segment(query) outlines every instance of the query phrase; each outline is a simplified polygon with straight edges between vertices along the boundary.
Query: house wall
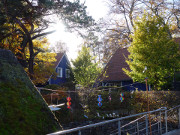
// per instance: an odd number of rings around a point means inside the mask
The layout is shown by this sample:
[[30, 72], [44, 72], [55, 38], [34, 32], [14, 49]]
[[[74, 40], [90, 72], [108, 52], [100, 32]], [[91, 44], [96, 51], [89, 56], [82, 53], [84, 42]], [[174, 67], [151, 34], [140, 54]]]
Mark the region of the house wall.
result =
[[67, 79], [65, 75], [66, 73], [66, 69], [71, 69], [69, 67], [69, 63], [67, 57], [64, 55], [60, 62], [56, 68], [56, 74], [57, 72], [57, 68], [60, 67], [63, 69], [62, 74], [63, 72], [63, 77], [56, 77], [56, 79], [54, 79], [51, 77], [50, 81], [49, 79], [49, 84], [55, 84], [60, 85], [67, 82]]
[[99, 83], [98, 87], [99, 86], [103, 86], [104, 87], [109, 86], [113, 86], [122, 87], [122, 90], [128, 91], [132, 91], [138, 89], [136, 90], [141, 90], [145, 91], [146, 89], [146, 85], [143, 83], [133, 83], [133, 81], [131, 80], [127, 80], [125, 81], [108, 81]]
[[135, 90], [138, 89], [136, 90], [141, 90], [145, 91], [146, 89], [146, 85], [143, 83], [133, 83], [133, 81], [131, 80], [127, 81], [122, 81], [122, 86], [124, 86], [122, 89], [129, 91]]

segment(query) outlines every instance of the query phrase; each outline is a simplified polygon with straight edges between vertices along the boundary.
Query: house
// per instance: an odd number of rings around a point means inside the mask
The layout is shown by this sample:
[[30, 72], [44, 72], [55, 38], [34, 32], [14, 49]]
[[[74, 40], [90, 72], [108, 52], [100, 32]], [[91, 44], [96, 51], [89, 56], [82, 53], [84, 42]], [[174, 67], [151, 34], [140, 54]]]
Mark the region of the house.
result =
[[56, 60], [55, 64], [54, 62], [54, 67], [57, 74], [58, 75], [54, 77], [52, 74], [48, 80], [48, 83], [51, 84], [55, 84], [60, 85], [64, 84], [68, 82], [71, 76], [71, 72], [70, 63], [67, 57], [66, 53], [57, 53]]
[[[137, 90], [135, 89], [142, 90], [146, 90], [146, 87], [144, 83], [133, 82], [133, 80], [127, 75], [126, 75], [122, 69], [122, 68], [129, 69], [129, 67], [127, 63], [126, 62], [126, 58], [128, 58], [129, 53], [127, 49], [128, 48], [118, 48], [111, 58], [107, 64], [104, 69], [105, 75], [106, 76], [100, 75], [97, 82], [96, 87], [97, 85], [100, 86], [104, 87], [107, 86], [117, 86], [122, 87], [122, 89], [131, 91], [132, 90]], [[180, 72], [176, 72], [175, 74], [174, 83], [174, 90], [179, 90], [180, 86], [180, 79], [179, 81]], [[180, 44], [180, 38], [175, 38], [174, 40], [175, 42]], [[150, 90], [150, 85], [149, 88]]]
[[129, 67], [127, 63], [126, 62], [126, 58], [128, 57], [129, 53], [127, 49], [128, 48], [118, 48], [111, 58], [107, 64], [104, 69], [105, 75], [106, 76], [101, 75], [98, 79], [98, 86], [104, 86], [102, 87], [109, 86], [115, 86], [122, 87], [123, 90], [127, 90], [129, 91], [138, 89], [139, 90], [146, 90], [146, 88], [145, 84], [136, 82], [133, 83], [133, 80], [127, 75], [126, 75], [122, 69], [123, 68], [129, 69]]

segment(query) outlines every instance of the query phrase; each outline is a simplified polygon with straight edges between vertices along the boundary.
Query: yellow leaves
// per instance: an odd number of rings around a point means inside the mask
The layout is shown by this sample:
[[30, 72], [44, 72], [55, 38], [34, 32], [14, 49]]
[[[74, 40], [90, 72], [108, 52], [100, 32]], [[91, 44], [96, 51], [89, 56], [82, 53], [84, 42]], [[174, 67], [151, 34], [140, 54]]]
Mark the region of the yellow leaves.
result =
[[1, 45], [0, 43], [1, 47], [2, 48], [7, 49], [12, 51], [15, 55], [19, 53], [21, 53], [21, 49], [23, 48], [20, 47], [22, 40], [21, 36], [23, 35], [20, 34], [15, 32], [15, 29], [19, 29], [18, 25], [16, 24], [11, 24], [5, 23], [4, 26], [6, 29], [7, 33], [11, 33], [11, 35], [2, 40]]
[[172, 30], [170, 31], [173, 31], [177, 29], [177, 25], [172, 25], [170, 29]]
[[47, 38], [43, 38], [42, 40], [33, 40], [34, 47], [40, 47], [38, 48], [48, 49], [48, 48], [50, 44], [51, 43], [49, 43]]
[[[42, 84], [46, 83], [46, 82], [50, 76], [54, 73], [55, 73], [55, 69], [53, 68], [54, 64], [52, 64], [56, 61], [55, 56], [56, 58], [56, 53], [52, 53], [48, 51], [49, 44], [47, 38], [43, 38], [42, 40], [36, 40], [33, 42], [35, 47], [36, 47], [36, 49], [38, 48], [42, 50], [42, 51], [38, 53], [38, 56], [37, 54], [34, 60], [35, 65], [34, 66], [34, 74], [33, 78], [34, 76], [33, 82], [36, 84], [40, 83]], [[35, 52], [39, 50], [34, 50]]]
[[44, 53], [40, 53], [36, 56], [35, 61], [37, 59], [39, 61], [48, 63], [52, 63], [56, 61], [55, 56], [56, 58], [56, 53], [46, 52]]

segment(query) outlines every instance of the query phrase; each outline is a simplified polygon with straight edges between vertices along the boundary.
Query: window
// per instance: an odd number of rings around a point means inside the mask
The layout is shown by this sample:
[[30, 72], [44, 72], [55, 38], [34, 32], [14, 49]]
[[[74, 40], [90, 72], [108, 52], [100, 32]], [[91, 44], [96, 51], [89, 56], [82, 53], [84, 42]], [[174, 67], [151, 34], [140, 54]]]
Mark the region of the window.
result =
[[70, 70], [68, 69], [66, 69], [66, 78], [70, 78]]
[[32, 0], [31, 4], [32, 2], [32, 6], [38, 6], [38, 0]]
[[60, 67], [58, 67], [57, 70], [57, 77], [63, 77], [63, 69]]

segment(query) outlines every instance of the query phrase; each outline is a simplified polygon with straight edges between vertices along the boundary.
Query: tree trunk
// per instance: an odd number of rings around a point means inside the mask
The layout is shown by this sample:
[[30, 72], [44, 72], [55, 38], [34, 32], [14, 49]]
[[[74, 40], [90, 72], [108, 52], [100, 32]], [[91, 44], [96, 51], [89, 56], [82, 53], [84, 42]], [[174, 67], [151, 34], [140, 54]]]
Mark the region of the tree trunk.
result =
[[29, 61], [29, 70], [30, 78], [33, 79], [33, 75], [34, 71], [33, 71], [34, 57], [33, 44], [33, 43], [30, 36], [29, 34], [28, 37], [29, 41], [28, 39], [29, 43], [29, 47], [30, 57], [28, 63]]
[[[25, 33], [27, 37], [27, 39], [29, 43], [29, 47], [30, 57], [28, 63], [29, 61], [29, 68], [28, 71], [29, 69], [30, 78], [33, 79], [33, 76], [32, 76], [34, 72], [33, 71], [34, 56], [33, 45], [32, 39], [30, 33], [23, 23], [18, 19], [16, 18], [14, 18], [15, 20], [23, 30]], [[31, 31], [33, 31], [33, 28], [35, 27], [31, 27]]]

